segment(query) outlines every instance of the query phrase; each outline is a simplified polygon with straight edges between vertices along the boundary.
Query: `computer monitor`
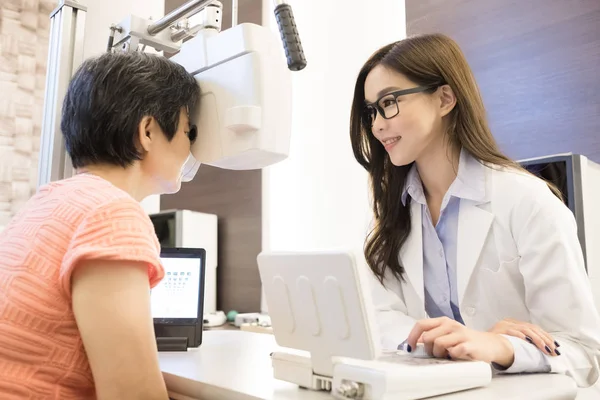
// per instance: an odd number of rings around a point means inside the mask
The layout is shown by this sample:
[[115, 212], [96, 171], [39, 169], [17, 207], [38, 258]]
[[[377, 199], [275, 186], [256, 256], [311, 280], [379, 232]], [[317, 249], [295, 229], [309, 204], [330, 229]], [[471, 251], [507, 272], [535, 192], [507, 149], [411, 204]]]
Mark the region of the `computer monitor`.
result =
[[188, 248], [162, 248], [161, 253], [161, 261], [165, 271], [164, 279], [155, 287], [151, 291], [151, 309], [159, 351], [183, 351], [191, 347], [198, 347], [202, 341], [205, 262], [206, 254], [204, 249]]

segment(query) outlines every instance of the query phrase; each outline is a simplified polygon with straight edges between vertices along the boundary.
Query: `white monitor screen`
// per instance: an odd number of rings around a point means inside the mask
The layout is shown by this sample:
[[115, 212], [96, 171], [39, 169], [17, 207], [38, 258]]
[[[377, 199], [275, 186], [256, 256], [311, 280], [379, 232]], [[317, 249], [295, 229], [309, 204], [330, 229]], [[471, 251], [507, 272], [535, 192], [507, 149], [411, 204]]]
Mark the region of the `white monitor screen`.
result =
[[200, 290], [200, 282], [202, 267], [200, 257], [189, 258], [175, 257], [160, 257], [165, 270], [165, 274], [164, 278], [151, 292], [151, 308], [153, 318], [164, 319], [198, 319], [198, 313]]

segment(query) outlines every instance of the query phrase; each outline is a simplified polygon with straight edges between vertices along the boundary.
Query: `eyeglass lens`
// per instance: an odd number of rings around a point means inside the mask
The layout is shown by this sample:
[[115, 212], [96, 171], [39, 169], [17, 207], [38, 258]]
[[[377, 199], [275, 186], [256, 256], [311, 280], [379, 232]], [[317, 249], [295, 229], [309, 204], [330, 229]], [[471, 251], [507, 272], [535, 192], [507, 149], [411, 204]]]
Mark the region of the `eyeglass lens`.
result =
[[366, 108], [365, 114], [366, 121], [369, 125], [373, 124], [376, 117], [377, 111], [381, 114], [383, 118], [388, 119], [392, 118], [399, 113], [398, 104], [395, 94], [390, 94], [383, 97], [378, 101], [376, 107], [375, 105], [371, 105]]

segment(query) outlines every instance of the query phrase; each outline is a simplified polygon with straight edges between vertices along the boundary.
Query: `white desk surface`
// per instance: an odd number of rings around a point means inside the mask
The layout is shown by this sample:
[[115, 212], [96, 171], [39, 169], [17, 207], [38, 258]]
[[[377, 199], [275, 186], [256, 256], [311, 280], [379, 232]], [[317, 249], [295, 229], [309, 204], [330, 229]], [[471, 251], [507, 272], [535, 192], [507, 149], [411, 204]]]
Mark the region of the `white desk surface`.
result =
[[[277, 400], [311, 400], [334, 399], [329, 393], [311, 391], [299, 388], [293, 384], [274, 379], [270, 356], [270, 352], [280, 349], [275, 342], [274, 336], [267, 334], [227, 330], [216, 330], [203, 332], [203, 343], [199, 349], [191, 349], [187, 352], [160, 352], [159, 356], [161, 368], [171, 397], [176, 400], [200, 399], [205, 400], [243, 400], [254, 399]], [[481, 400], [550, 400], [575, 399], [577, 395], [577, 387], [572, 379], [562, 375], [551, 374], [513, 375], [496, 376], [488, 387], [431, 398], [437, 400]]]

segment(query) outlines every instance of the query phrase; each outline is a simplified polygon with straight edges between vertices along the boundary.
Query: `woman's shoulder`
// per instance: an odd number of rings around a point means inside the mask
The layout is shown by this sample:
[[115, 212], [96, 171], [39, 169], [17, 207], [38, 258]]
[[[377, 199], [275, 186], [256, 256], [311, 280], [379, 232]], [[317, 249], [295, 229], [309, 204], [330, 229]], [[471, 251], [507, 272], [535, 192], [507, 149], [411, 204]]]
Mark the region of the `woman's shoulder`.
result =
[[521, 193], [533, 193], [543, 191], [548, 187], [545, 181], [523, 169], [510, 166], [494, 166], [491, 167], [494, 189], [505, 191], [510, 188]]
[[490, 198], [493, 208], [497, 211], [503, 210], [511, 214], [526, 216], [534, 212], [567, 213], [571, 212], [564, 203], [551, 189], [546, 181], [523, 169], [512, 167], [499, 167], [497, 168], [492, 168], [490, 173], [491, 177], [489, 186], [490, 192]]
[[523, 169], [515, 167], [495, 166], [490, 168], [490, 174], [492, 179], [490, 179], [492, 196], [501, 196], [505, 198], [522, 199], [542, 199], [556, 197], [550, 188], [547, 182], [533, 174]]
[[51, 183], [41, 188], [38, 192], [39, 197], [46, 199], [53, 200], [59, 199], [68, 204], [79, 206], [81, 210], [91, 210], [112, 203], [119, 203], [129, 207], [133, 206], [142, 209], [141, 205], [127, 193], [100, 177], [88, 174], [80, 174], [72, 177]]
[[91, 175], [84, 174], [51, 183], [41, 188], [32, 199], [28, 208], [30, 212], [43, 213], [50, 218], [60, 217], [65, 222], [69, 221], [71, 225], [76, 226], [87, 220], [94, 219], [99, 220], [116, 216], [129, 219], [143, 220], [143, 224], [151, 224], [149, 217], [140, 203], [133, 198], [127, 193], [101, 178]]

